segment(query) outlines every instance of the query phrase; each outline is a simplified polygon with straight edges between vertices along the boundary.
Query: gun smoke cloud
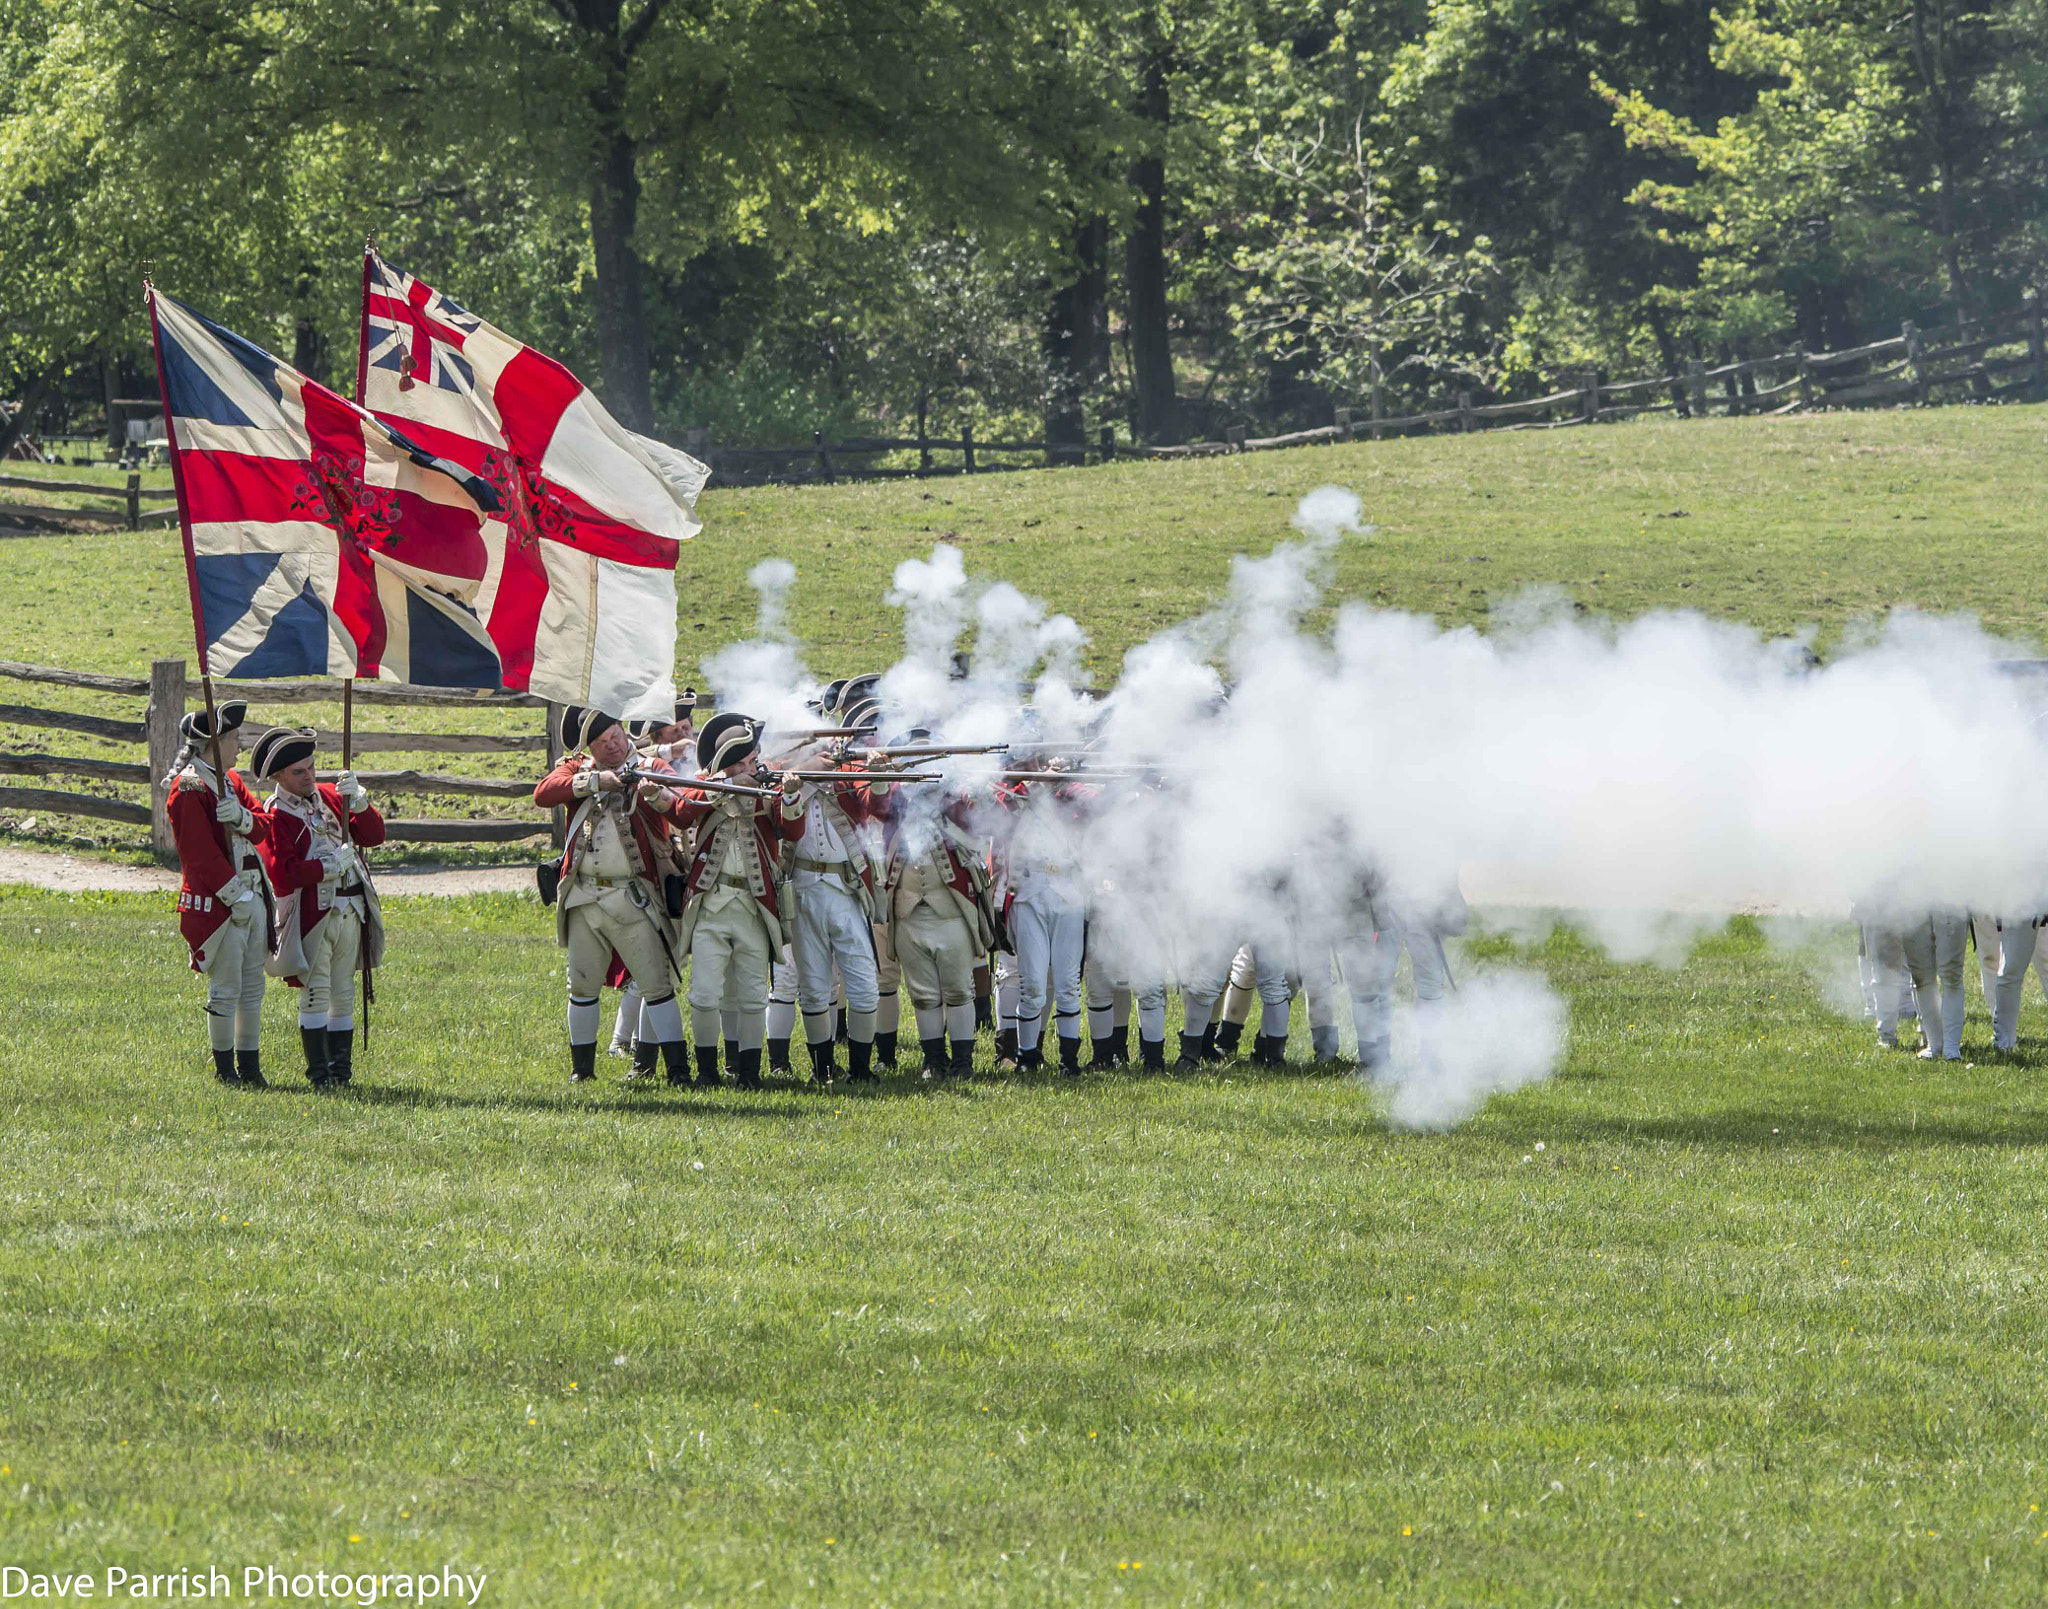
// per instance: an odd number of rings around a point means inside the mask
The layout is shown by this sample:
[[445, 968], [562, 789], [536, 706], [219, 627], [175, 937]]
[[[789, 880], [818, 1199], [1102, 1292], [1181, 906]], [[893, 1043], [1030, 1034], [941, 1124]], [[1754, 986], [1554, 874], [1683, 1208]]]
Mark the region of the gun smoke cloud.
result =
[[[1907, 912], [1945, 906], [2020, 913], [2048, 907], [2048, 754], [2026, 684], [1999, 666], [2026, 651], [1965, 619], [1898, 611], [1819, 665], [1801, 644], [1688, 612], [1659, 612], [1623, 624], [1578, 614], [1560, 594], [1537, 589], [1498, 609], [1486, 632], [1347, 601], [1325, 630], [1308, 631], [1342, 544], [1371, 539], [1366, 510], [1349, 490], [1326, 486], [1300, 500], [1291, 537], [1265, 556], [1238, 556], [1216, 607], [1130, 650], [1106, 698], [1076, 689], [1085, 638], [1073, 621], [1002, 581], [972, 578], [958, 549], [899, 564], [887, 601], [902, 613], [904, 652], [881, 679], [885, 737], [915, 722], [952, 741], [1065, 744], [1103, 778], [1081, 845], [1092, 900], [1116, 903], [1133, 977], [1212, 978], [1241, 941], [1285, 950], [1312, 988], [1349, 939], [1395, 922], [1455, 935], [1462, 892], [1532, 933], [1563, 912], [1617, 958], [1680, 960], [1697, 934], [1743, 909], [1840, 919], [1854, 900]], [[1563, 1002], [1534, 973], [1476, 969], [1453, 957], [1450, 988], [1398, 1035], [1381, 1081], [1392, 1122], [1435, 1129], [1463, 1120], [1492, 1094], [1546, 1078], [1562, 1060], [1568, 1027]], [[793, 571], [757, 566], [763, 630], [706, 665], [722, 704], [779, 718], [816, 689], [784, 625]], [[986, 790], [1004, 760], [966, 755], [931, 761], [951, 787]], [[966, 675], [953, 657], [971, 630]]]

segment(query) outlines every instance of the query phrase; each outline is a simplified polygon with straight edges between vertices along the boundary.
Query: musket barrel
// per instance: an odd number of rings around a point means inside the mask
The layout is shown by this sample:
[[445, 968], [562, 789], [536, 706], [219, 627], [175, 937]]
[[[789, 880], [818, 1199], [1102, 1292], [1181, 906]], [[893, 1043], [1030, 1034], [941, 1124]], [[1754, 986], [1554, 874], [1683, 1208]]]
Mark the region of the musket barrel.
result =
[[874, 781], [889, 783], [939, 781], [944, 779], [936, 773], [878, 771], [843, 771], [798, 770], [787, 773], [807, 782], [851, 782]]

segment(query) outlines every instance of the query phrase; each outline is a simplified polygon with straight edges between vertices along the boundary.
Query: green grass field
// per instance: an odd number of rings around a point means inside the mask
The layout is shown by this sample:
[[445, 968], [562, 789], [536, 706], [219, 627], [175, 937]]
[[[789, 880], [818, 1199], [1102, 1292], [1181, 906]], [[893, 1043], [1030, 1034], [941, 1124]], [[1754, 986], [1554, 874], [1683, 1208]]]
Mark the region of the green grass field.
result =
[[[1740, 921], [1675, 970], [1611, 964], [1565, 933], [1527, 952], [1481, 940], [1475, 958], [1538, 966], [1572, 1003], [1567, 1066], [1446, 1135], [1395, 1134], [1357, 1081], [1303, 1065], [1189, 1078], [982, 1078], [938, 1092], [905, 1075], [871, 1092], [635, 1093], [565, 1084], [560, 953], [533, 899], [392, 900], [393, 955], [354, 1092], [218, 1092], [169, 898], [0, 891], [0, 1076], [9, 1092], [0, 1197], [0, 1567], [153, 1570], [488, 1571], [485, 1604], [2022, 1604], [2048, 1594], [2048, 1334], [2039, 1243], [2048, 1201], [2048, 1009], [2030, 992], [2018, 1059], [1992, 1061], [1972, 964], [1964, 1067], [1917, 1062], [1821, 1007], [1806, 957]], [[2043, 410], [2015, 408], [1486, 436], [938, 483], [707, 495], [707, 533], [685, 558], [682, 676], [752, 620], [745, 568], [770, 553], [799, 563], [795, 616], [821, 672], [874, 668], [895, 655], [887, 572], [940, 539], [1081, 619], [1105, 680], [1127, 646], [1216, 596], [1233, 552], [1269, 549], [1301, 492], [1349, 483], [1381, 529], [1340, 554], [1337, 591], [1468, 622], [1527, 582], [1551, 581], [1618, 617], [1673, 604], [1834, 639], [1858, 617], [1911, 601], [2048, 638], [2032, 528], [2044, 499]], [[0, 656], [127, 673], [190, 648], [174, 536], [0, 541]], [[273, 992], [266, 1049], [273, 1078], [294, 1068], [290, 1004]], [[132, 705], [14, 683], [16, 700], [132, 716]], [[67, 741], [8, 728], [12, 749]]]
[[[163, 899], [0, 893], [0, 976], [9, 1005], [7, 1171], [0, 1203], [0, 1559], [32, 1570], [196, 1567], [489, 1572], [486, 1603], [2018, 1604], [2048, 1591], [2048, 1440], [2042, 1425], [2043, 1012], [2023, 1022], [2028, 1064], [1935, 1069], [1822, 1012], [1798, 966], [1742, 923], [1677, 971], [1611, 965], [1560, 935], [1530, 956], [1572, 998], [1574, 1046], [1564, 1074], [1442, 1137], [1390, 1135], [1357, 1082], [1305, 1067], [1188, 1078], [984, 1079], [936, 1094], [906, 1076], [868, 1093], [634, 1094], [562, 1082], [558, 954], [531, 900], [400, 901], [374, 1036], [352, 1095], [218, 1093], [204, 1072], [196, 1001]], [[289, 1009], [272, 997], [269, 1068], [286, 1071]]]

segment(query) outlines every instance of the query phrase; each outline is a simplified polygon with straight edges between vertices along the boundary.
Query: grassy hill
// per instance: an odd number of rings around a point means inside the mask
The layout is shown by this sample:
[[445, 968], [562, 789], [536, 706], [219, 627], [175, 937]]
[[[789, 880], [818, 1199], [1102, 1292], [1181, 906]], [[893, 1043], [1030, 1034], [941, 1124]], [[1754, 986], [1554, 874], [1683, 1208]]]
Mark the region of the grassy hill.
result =
[[[701, 682], [701, 657], [752, 630], [756, 605], [745, 572], [764, 556], [789, 557], [799, 569], [792, 619], [823, 676], [882, 668], [900, 653], [899, 617], [882, 603], [894, 566], [944, 540], [960, 545], [974, 574], [1010, 581], [1075, 617], [1090, 636], [1090, 674], [1112, 680], [1127, 648], [1210, 604], [1226, 583], [1232, 554], [1265, 551], [1284, 538], [1296, 499], [1325, 482], [1356, 490], [1376, 531], [1340, 551], [1332, 600], [1360, 598], [1457, 622], [1483, 621], [1492, 605], [1533, 583], [1559, 584], [1588, 608], [1622, 617], [1661, 607], [1691, 607], [1776, 632], [1817, 625], [1824, 648], [1851, 620], [1904, 604], [1976, 612], [1994, 629], [2048, 640], [2048, 591], [2038, 575], [2038, 509], [2048, 502], [2048, 409], [1956, 408], [1764, 420], [1665, 421], [1582, 431], [1504, 432], [927, 482], [707, 491], [701, 505], [707, 528], [680, 563], [679, 681]], [[175, 531], [0, 540], [0, 656], [109, 672], [144, 673], [152, 657], [192, 655], [187, 594]], [[44, 818], [34, 836], [135, 850], [134, 831]], [[418, 711], [364, 717], [394, 730], [449, 730], [449, 714]], [[489, 812], [474, 801], [420, 796], [400, 802], [409, 813]], [[27, 746], [106, 753], [94, 740], [34, 734]], [[288, 718], [338, 726], [339, 707], [295, 706]], [[515, 757], [465, 761], [465, 770], [512, 775]], [[129, 707], [79, 694], [65, 707], [128, 714]], [[473, 726], [531, 727], [531, 716], [468, 716]], [[393, 754], [389, 764], [448, 767], [433, 756]]]

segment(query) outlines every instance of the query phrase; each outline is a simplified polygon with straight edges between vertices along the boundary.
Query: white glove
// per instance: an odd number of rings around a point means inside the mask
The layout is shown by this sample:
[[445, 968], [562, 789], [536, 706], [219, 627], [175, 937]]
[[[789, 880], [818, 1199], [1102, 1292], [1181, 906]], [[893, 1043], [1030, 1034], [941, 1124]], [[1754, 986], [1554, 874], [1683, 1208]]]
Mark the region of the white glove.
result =
[[253, 826], [253, 818], [237, 797], [228, 793], [217, 802], [215, 813], [218, 822], [228, 825], [237, 832], [246, 834]]
[[337, 782], [338, 789], [352, 812], [362, 810], [369, 802], [368, 792], [352, 770], [345, 770], [340, 775]]

